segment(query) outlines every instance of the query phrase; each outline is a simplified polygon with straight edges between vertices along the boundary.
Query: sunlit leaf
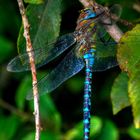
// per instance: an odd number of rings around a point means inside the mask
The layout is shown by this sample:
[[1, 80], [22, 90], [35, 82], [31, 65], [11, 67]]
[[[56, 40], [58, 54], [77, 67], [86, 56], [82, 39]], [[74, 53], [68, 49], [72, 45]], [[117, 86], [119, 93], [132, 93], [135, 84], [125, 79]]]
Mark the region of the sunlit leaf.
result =
[[128, 77], [126, 73], [121, 73], [116, 79], [112, 87], [111, 95], [111, 99], [113, 107], [113, 113], [116, 114], [124, 108], [130, 105], [128, 94]]
[[140, 139], [140, 129], [137, 129], [133, 126], [129, 128], [128, 131], [129, 134], [132, 138], [137, 140]]
[[125, 71], [127, 71], [129, 74], [130, 75], [136, 71], [140, 69], [140, 52], [139, 54], [140, 50], [140, 25], [137, 25], [133, 30], [126, 33], [125, 34], [121, 39], [119, 44], [120, 44], [118, 48], [117, 56], [120, 68]]
[[140, 72], [135, 73], [133, 76], [130, 77], [129, 84], [129, 89], [128, 87], [129, 92], [129, 96], [132, 107], [132, 110], [134, 118], [134, 123], [136, 128], [140, 128]]
[[99, 140], [119, 140], [119, 134], [117, 129], [115, 125], [110, 121], [104, 121], [102, 131], [101, 129], [100, 135], [96, 138]]
[[90, 127], [91, 131], [90, 129], [90, 135], [91, 137], [97, 135], [100, 131], [101, 133], [101, 127], [102, 129], [103, 125], [101, 118], [94, 116], [96, 117], [91, 117], [91, 129]]
[[[70, 140], [78, 140], [83, 139], [83, 121], [80, 122], [80, 123], [76, 125], [73, 129], [70, 130], [66, 133], [65, 138], [69, 139]], [[91, 117], [91, 131], [90, 136], [93, 136], [99, 133], [101, 129], [102, 125], [102, 122], [100, 118], [96, 117]]]
[[34, 4], [40, 4], [44, 2], [46, 0], [23, 0], [27, 3]]
[[140, 89], [140, 70], [140, 46], [140, 25], [137, 25], [133, 30], [126, 33], [122, 38], [120, 42], [120, 45], [118, 49], [118, 61], [122, 70], [126, 70], [124, 71], [128, 72], [129, 80], [128, 89], [130, 101], [131, 102], [134, 119], [134, 121], [135, 127], [140, 128], [140, 93], [139, 95]]

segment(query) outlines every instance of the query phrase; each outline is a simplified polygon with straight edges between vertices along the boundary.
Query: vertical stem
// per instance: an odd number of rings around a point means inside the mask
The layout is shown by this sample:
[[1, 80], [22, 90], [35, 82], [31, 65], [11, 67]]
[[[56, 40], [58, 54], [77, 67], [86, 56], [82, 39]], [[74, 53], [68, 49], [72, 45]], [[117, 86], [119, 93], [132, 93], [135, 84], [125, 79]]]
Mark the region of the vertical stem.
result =
[[30, 27], [26, 14], [23, 2], [22, 0], [17, 0], [19, 7], [20, 13], [22, 17], [22, 20], [24, 28], [24, 36], [26, 40], [26, 50], [28, 53], [30, 63], [32, 78], [33, 93], [34, 97], [34, 107], [35, 123], [36, 131], [35, 136], [35, 140], [39, 140], [40, 138], [40, 121], [39, 106], [39, 102], [38, 89], [36, 85], [37, 82], [36, 71], [34, 57], [34, 52], [32, 51], [33, 49], [32, 45], [29, 31], [30, 29]]

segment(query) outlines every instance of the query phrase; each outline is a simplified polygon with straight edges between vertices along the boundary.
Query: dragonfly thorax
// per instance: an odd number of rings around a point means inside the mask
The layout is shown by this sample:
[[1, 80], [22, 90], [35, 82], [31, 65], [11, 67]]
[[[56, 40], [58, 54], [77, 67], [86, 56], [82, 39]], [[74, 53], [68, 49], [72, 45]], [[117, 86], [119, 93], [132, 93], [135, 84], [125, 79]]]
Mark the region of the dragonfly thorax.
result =
[[89, 23], [93, 23], [93, 22], [96, 17], [97, 16], [95, 11], [91, 8], [88, 8], [81, 10], [81, 12], [79, 16], [77, 21], [77, 25], [76, 30], [79, 30], [81, 27], [86, 26], [91, 24]]
[[[95, 36], [94, 38], [96, 31], [96, 23], [93, 18], [97, 17], [96, 16], [94, 11], [93, 13], [93, 10], [89, 9], [83, 9], [77, 21], [77, 25], [76, 30], [74, 33], [78, 46], [77, 49], [78, 47], [77, 55], [81, 57], [83, 57], [85, 53], [86, 53], [94, 46], [94, 50], [95, 48], [94, 43], [93, 45], [94, 40]], [[92, 19], [90, 18], [93, 17]]]

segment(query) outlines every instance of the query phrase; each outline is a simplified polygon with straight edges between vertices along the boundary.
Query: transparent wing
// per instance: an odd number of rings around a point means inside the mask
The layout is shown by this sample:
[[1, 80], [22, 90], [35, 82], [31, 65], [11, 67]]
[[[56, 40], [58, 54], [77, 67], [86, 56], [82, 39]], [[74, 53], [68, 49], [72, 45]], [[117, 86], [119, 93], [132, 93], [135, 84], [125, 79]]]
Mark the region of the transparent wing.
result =
[[126, 36], [126, 40], [125, 41], [121, 39], [119, 43], [114, 42], [113, 39], [111, 39], [108, 41], [107, 42], [105, 38], [107, 35], [107, 33], [105, 37], [104, 35], [104, 42], [99, 41], [98, 39], [94, 42], [96, 45], [95, 64], [94, 62], [93, 72], [94, 71], [103, 71], [109, 69], [118, 65], [116, 54], [117, 54], [117, 47], [123, 46], [125, 45], [129, 47], [130, 46], [139, 46], [140, 40], [139, 41], [140, 36], [139, 34], [139, 30], [136, 30], [135, 32], [130, 35], [128, 34], [129, 32], [125, 34], [123, 38], [125, 39]]
[[110, 17], [114, 19], [111, 19], [116, 22], [118, 21], [120, 17], [122, 12], [122, 7], [118, 4], [113, 5], [109, 10], [110, 16]]
[[[84, 62], [82, 58], [80, 58], [76, 57], [74, 50], [73, 50], [69, 53], [68, 53], [61, 63], [50, 73], [45, 77], [38, 82], [37, 87], [38, 85], [39, 95], [43, 95], [52, 91], [55, 89], [65, 81], [80, 71], [84, 66]], [[32, 95], [34, 94], [31, 93], [27, 95], [27, 99], [29, 100], [32, 99]]]
[[99, 71], [104, 71], [108, 69], [112, 68], [118, 65], [117, 60], [117, 58], [115, 57], [109, 57], [101, 58], [103, 57], [97, 58], [96, 56], [94, 66], [93, 65], [93, 70], [94, 72]]
[[[34, 55], [35, 63], [37, 68], [42, 66], [42, 65], [46, 64], [58, 56], [71, 46], [76, 42], [76, 40], [73, 35], [73, 33], [69, 33], [69, 34], [64, 35], [59, 38], [53, 43], [48, 45], [47, 44], [45, 48], [40, 48], [34, 51]], [[28, 55], [29, 54], [25, 53], [20, 55], [19, 55], [10, 61], [10, 62], [7, 67], [8, 72], [9, 71], [16, 72], [20, 72], [30, 70], [30, 67]]]
[[103, 39], [102, 41], [97, 37], [95, 42], [94, 42], [96, 45], [95, 61], [93, 68], [93, 71], [103, 71], [116, 66], [118, 65], [116, 57], [117, 49], [117, 43], [112, 40], [114, 39], [108, 38], [109, 36], [107, 33], [105, 37], [104, 35], [104, 38], [101, 39]]

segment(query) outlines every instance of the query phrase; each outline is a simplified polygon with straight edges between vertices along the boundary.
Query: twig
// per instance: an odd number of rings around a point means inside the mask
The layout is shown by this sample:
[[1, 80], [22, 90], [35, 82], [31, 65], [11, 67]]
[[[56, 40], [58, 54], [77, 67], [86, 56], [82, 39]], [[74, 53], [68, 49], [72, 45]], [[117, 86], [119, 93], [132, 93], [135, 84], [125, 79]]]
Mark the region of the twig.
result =
[[79, 0], [83, 5], [85, 8], [93, 6], [93, 1], [91, 0]]
[[39, 106], [39, 102], [38, 89], [36, 85], [37, 82], [36, 71], [34, 59], [34, 54], [32, 50], [33, 50], [31, 41], [29, 32], [30, 28], [30, 27], [25, 11], [24, 5], [22, 0], [17, 0], [19, 7], [20, 13], [22, 17], [22, 20], [24, 28], [24, 36], [26, 40], [26, 51], [30, 53], [28, 53], [30, 64], [32, 76], [33, 93], [34, 99], [34, 107], [35, 123], [36, 131], [35, 136], [35, 140], [39, 140], [40, 138], [40, 127], [41, 129], [40, 122]]
[[133, 5], [133, 9], [137, 11], [138, 12], [140, 12], [140, 3], [134, 3]]
[[[116, 24], [108, 25], [107, 24], [105, 25], [104, 26], [106, 30], [110, 35], [116, 42], [120, 42], [119, 41], [123, 34], [122, 32]], [[98, 15], [98, 11], [100, 14], [100, 11], [99, 10], [103, 8], [103, 9], [107, 11], [107, 9], [106, 9], [102, 6], [98, 4], [93, 0], [79, 0], [83, 5], [85, 8], [90, 7], [94, 7], [96, 10]], [[104, 16], [107, 17], [102, 19], [101, 17], [101, 22], [104, 23], [108, 23], [109, 19], [110, 20], [108, 16], [106, 15]]]
[[22, 111], [16, 108], [10, 104], [1, 99], [0, 100], [0, 107], [1, 107], [7, 110], [16, 115], [20, 117], [24, 120], [31, 120], [32, 115]]

